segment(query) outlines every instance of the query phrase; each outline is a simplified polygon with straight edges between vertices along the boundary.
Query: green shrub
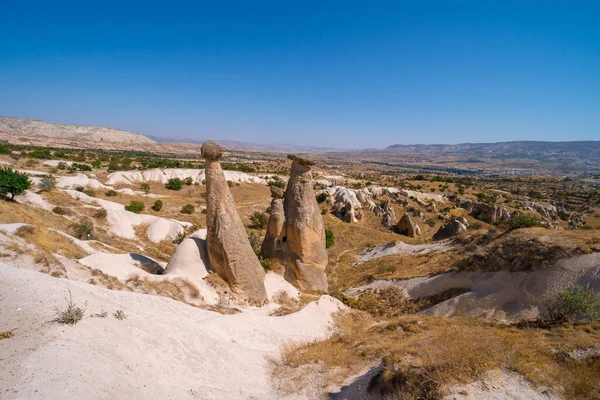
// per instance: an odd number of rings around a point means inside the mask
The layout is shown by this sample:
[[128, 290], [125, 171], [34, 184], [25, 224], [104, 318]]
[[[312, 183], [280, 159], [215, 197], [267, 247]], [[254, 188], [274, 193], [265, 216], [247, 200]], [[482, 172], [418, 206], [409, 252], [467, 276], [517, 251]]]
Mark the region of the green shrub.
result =
[[279, 187], [277, 188], [284, 189], [285, 187], [285, 183], [279, 180], [275, 181], [273, 181], [269, 182], [269, 185], [272, 186]]
[[140, 187], [142, 191], [143, 191], [147, 194], [150, 193], [150, 185], [147, 183], [142, 183]]
[[75, 187], [75, 190], [79, 192], [83, 192], [85, 189], [86, 188], [82, 186], [79, 186]]
[[510, 220], [510, 229], [516, 229], [534, 227], [541, 225], [540, 221], [535, 217], [531, 215], [523, 214], [519, 214], [521, 215], [517, 215]]
[[94, 227], [93, 222], [89, 218], [85, 217], [78, 222], [72, 225], [73, 236], [79, 239], [91, 239]]
[[52, 155], [49, 150], [35, 150], [28, 153], [28, 157], [39, 159], [51, 159]]
[[588, 322], [600, 320], [600, 296], [592, 289], [580, 285], [572, 284], [563, 290], [548, 294], [544, 298], [544, 303], [548, 318], [552, 321], [572, 321], [582, 319], [587, 320]]
[[173, 243], [177, 244], [181, 244], [187, 237], [187, 233], [184, 231], [180, 231], [173, 240]]
[[105, 196], [110, 197], [114, 197], [118, 196], [119, 193], [115, 190], [111, 189], [105, 192]]
[[193, 184], [193, 179], [190, 177], [188, 177], [184, 179], [183, 182], [185, 185], [190, 186]]
[[335, 240], [333, 231], [328, 229], [326, 229], [325, 232], [326, 244], [326, 248], [330, 248], [331, 247], [335, 244]]
[[138, 214], [145, 209], [145, 205], [143, 202], [134, 200], [132, 201], [131, 201], [129, 205], [125, 206], [125, 210]]
[[161, 210], [163, 206], [163, 201], [161, 200], [156, 200], [152, 206], [153, 207], [151, 207], [153, 211], [157, 212], [161, 211]]
[[11, 152], [9, 148], [4, 145], [0, 145], [0, 154], [11, 154]]
[[433, 227], [435, 226], [437, 222], [433, 219], [429, 218], [431, 219], [427, 219], [425, 222], [428, 226]]
[[166, 189], [178, 191], [182, 189], [183, 185], [183, 181], [179, 178], [172, 178], [171, 177], [165, 186]]
[[48, 192], [54, 189], [54, 182], [52, 178], [46, 177], [47, 178], [43, 178], [38, 186], [40, 192]]
[[268, 218], [268, 214], [262, 212], [258, 212], [258, 211], [253, 213], [250, 217], [251, 225], [252, 228], [261, 230], [263, 229], [267, 226], [269, 217]]
[[95, 197], [96, 195], [96, 193], [94, 189], [88, 188], [83, 190], [83, 193], [91, 197]]
[[4, 198], [10, 194], [10, 200], [13, 200], [15, 196], [23, 193], [31, 187], [31, 183], [27, 175], [14, 171], [10, 168], [0, 168], [0, 197]]
[[190, 214], [194, 213], [195, 209], [195, 207], [191, 204], [186, 204], [181, 208], [180, 212], [184, 214]]

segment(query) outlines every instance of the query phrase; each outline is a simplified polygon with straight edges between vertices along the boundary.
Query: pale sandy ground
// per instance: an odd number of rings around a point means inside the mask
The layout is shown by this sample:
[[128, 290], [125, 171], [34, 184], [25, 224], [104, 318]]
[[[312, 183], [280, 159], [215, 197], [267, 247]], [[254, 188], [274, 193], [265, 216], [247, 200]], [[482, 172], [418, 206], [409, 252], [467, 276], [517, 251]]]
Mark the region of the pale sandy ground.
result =
[[457, 247], [451, 245], [448, 241], [414, 245], [405, 243], [401, 241], [397, 241], [394, 245], [387, 245], [376, 246], [363, 250], [356, 256], [357, 264], [365, 263], [364, 262], [386, 256], [397, 254], [427, 254], [431, 252], [441, 252], [451, 250]]
[[[4, 399], [280, 399], [272, 385], [268, 373], [267, 357], [278, 357], [282, 345], [288, 341], [304, 342], [322, 339], [330, 335], [331, 315], [343, 307], [337, 300], [325, 296], [296, 313], [281, 317], [268, 316], [269, 309], [244, 309], [242, 313], [227, 316], [197, 308], [167, 298], [120, 291], [113, 291], [80, 282], [55, 278], [30, 270], [0, 264], [0, 331], [14, 330], [14, 337], [0, 341], [0, 396]], [[52, 322], [55, 307], [64, 307], [69, 288], [76, 302], [82, 306], [87, 303], [86, 317], [75, 326], [67, 326]], [[121, 321], [110, 315], [117, 309], [122, 309], [128, 318]], [[108, 318], [90, 318], [90, 312], [99, 313], [102, 308], [109, 313]]]

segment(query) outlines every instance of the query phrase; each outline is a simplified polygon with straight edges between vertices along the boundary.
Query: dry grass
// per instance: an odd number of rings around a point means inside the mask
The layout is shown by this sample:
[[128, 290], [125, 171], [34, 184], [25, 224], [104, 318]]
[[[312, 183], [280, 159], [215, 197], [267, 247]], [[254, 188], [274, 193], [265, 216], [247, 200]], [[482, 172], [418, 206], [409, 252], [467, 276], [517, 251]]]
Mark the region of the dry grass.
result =
[[282, 355], [282, 361], [275, 364], [274, 371], [276, 375], [289, 372], [289, 368], [296, 368], [319, 361], [324, 364], [325, 384], [339, 384], [347, 377], [358, 373], [367, 366], [383, 361], [385, 370], [375, 387], [385, 394], [403, 393], [411, 398], [441, 399], [445, 385], [462, 384], [481, 378], [490, 370], [496, 368], [508, 369], [520, 373], [535, 385], [551, 387], [570, 398], [597, 398], [600, 393], [600, 370], [596, 362], [589, 363], [572, 359], [565, 363], [556, 354], [582, 348], [597, 347], [600, 342], [600, 323], [539, 328], [525, 328], [487, 323], [473, 319], [463, 318], [450, 319], [438, 317], [416, 316], [405, 316], [378, 323], [365, 314], [354, 312], [337, 318], [337, 333], [326, 341], [287, 348]]
[[87, 254], [69, 238], [55, 232], [37, 226], [33, 227], [25, 225], [27, 226], [20, 227], [16, 234], [21, 237], [38, 248], [46, 251], [52, 254], [58, 254], [71, 259], [79, 259], [85, 257]]
[[14, 336], [14, 335], [13, 331], [3, 331], [5, 332], [0, 332], [0, 340], [7, 339], [8, 339]]
[[71, 222], [67, 219], [51, 212], [32, 207], [22, 205], [17, 203], [1, 201], [0, 204], [0, 223], [22, 223], [49, 228], [53, 228], [64, 232], [69, 230]]

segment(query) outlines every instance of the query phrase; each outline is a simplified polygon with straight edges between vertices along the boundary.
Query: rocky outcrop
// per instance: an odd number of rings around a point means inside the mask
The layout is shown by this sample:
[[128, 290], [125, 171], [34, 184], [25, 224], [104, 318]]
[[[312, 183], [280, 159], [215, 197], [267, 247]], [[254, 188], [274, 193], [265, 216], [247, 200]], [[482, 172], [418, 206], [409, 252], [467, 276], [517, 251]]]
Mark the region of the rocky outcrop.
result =
[[550, 205], [546, 205], [531, 201], [522, 201], [521, 204], [522, 209], [526, 210], [530, 210], [538, 212], [541, 216], [546, 218], [555, 220], [559, 218], [556, 206]]
[[466, 219], [462, 218], [462, 219], [456, 219], [442, 225], [438, 231], [433, 235], [433, 240], [442, 240], [450, 238], [455, 236], [467, 230], [468, 222], [466, 226], [463, 222], [463, 219], [466, 223]]
[[188, 278], [202, 279], [208, 275], [211, 270], [210, 266], [208, 253], [206, 245], [206, 230], [202, 229], [193, 233], [179, 244], [168, 263], [165, 269], [165, 274], [184, 276]]
[[224, 174], [218, 161], [222, 154], [220, 146], [213, 142], [207, 141], [202, 145], [201, 152], [205, 160], [207, 199], [207, 245], [210, 262], [213, 268], [229, 285], [233, 292], [253, 302], [262, 302], [266, 300], [267, 296], [264, 284], [265, 273], [249, 242], [242, 220], [238, 213], [235, 202], [231, 194]]
[[291, 155], [287, 157], [292, 160], [291, 173], [286, 190], [284, 204], [285, 220], [282, 241], [286, 255], [284, 260], [285, 264], [285, 279], [303, 290], [325, 292], [328, 286], [325, 271], [328, 260], [325, 244], [325, 236], [322, 218], [313, 190], [311, 167], [315, 163], [302, 158]]
[[469, 212], [473, 211], [474, 205], [475, 207], [475, 202], [472, 200], [471, 199], [459, 198], [456, 202], [458, 207], [462, 208]]
[[383, 204], [383, 219], [382, 224], [386, 227], [391, 227], [397, 224], [398, 221], [394, 210], [393, 205], [390, 199], [386, 199]]
[[412, 220], [408, 214], [406, 213], [400, 220], [397, 225], [397, 229], [398, 233], [405, 235], [412, 238], [413, 237], [421, 235], [421, 230], [418, 224]]
[[284, 203], [283, 199], [285, 192], [281, 189], [274, 186], [270, 186], [272, 199], [271, 204], [271, 211], [267, 226], [266, 233], [261, 249], [261, 254], [263, 258], [268, 259], [276, 258], [277, 259], [284, 259], [284, 254], [281, 241], [285, 220]]
[[362, 206], [353, 190], [342, 187], [335, 193], [334, 203], [335, 215], [337, 216], [345, 222], [351, 223], [355, 223], [362, 218]]
[[510, 219], [511, 215], [507, 209], [501, 206], [495, 205], [490, 205], [486, 203], [476, 203], [472, 211], [471, 212], [471, 216], [484, 222], [491, 224], [496, 224], [508, 221]]

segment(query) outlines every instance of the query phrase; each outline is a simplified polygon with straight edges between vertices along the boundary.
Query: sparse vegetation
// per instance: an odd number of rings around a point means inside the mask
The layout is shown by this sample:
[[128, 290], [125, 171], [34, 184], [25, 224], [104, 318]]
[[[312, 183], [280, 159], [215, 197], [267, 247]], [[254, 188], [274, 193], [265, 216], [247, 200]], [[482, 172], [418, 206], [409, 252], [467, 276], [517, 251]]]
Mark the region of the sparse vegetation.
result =
[[334, 233], [332, 230], [328, 229], [326, 229], [325, 232], [326, 244], [326, 248], [331, 248], [335, 243]]
[[49, 192], [53, 190], [55, 188], [53, 179], [48, 177], [42, 179], [38, 186], [39, 191], [42, 192]]
[[94, 217], [98, 219], [106, 219], [107, 217], [107, 210], [104, 208], [100, 208], [94, 213]]
[[56, 317], [55, 322], [62, 323], [60, 324], [74, 325], [80, 321], [83, 317], [85, 313], [85, 305], [84, 308], [79, 307], [73, 300], [72, 295], [70, 289], [69, 290], [69, 298], [67, 299], [67, 303], [66, 308], [62, 309], [57, 308], [55, 309]]
[[191, 204], [186, 204], [181, 208], [180, 213], [187, 214], [193, 214], [195, 211], [195, 207]]
[[267, 227], [269, 217], [267, 213], [259, 212], [258, 211], [253, 213], [250, 217], [251, 225], [252, 228], [260, 230], [261, 230]]
[[105, 196], [110, 197], [114, 197], [118, 196], [119, 193], [115, 190], [111, 189], [105, 192]]
[[84, 217], [76, 223], [72, 225], [73, 236], [79, 239], [86, 240], [92, 238], [94, 227], [92, 220], [86, 217]]
[[141, 201], [132, 200], [129, 205], [125, 206], [125, 210], [138, 214], [145, 209], [145, 204]]
[[123, 310], [119, 309], [114, 312], [113, 311], [113, 315], [116, 319], [120, 320], [124, 320], [126, 317], [126, 316]]
[[179, 178], [170, 178], [165, 186], [166, 189], [178, 191], [182, 189], [183, 185], [183, 181]]
[[161, 200], [155, 200], [151, 208], [153, 211], [157, 212], [161, 211], [161, 210], [163, 206], [163, 201]]
[[569, 321], [571, 322], [582, 319], [589, 322], [600, 320], [600, 296], [593, 290], [588, 287], [574, 284], [562, 290], [547, 294], [544, 299], [544, 304], [546, 308], [548, 318], [552, 321]]
[[535, 217], [531, 215], [525, 214], [519, 214], [511, 219], [509, 223], [511, 229], [517, 229], [535, 227], [541, 225], [539, 220]]

